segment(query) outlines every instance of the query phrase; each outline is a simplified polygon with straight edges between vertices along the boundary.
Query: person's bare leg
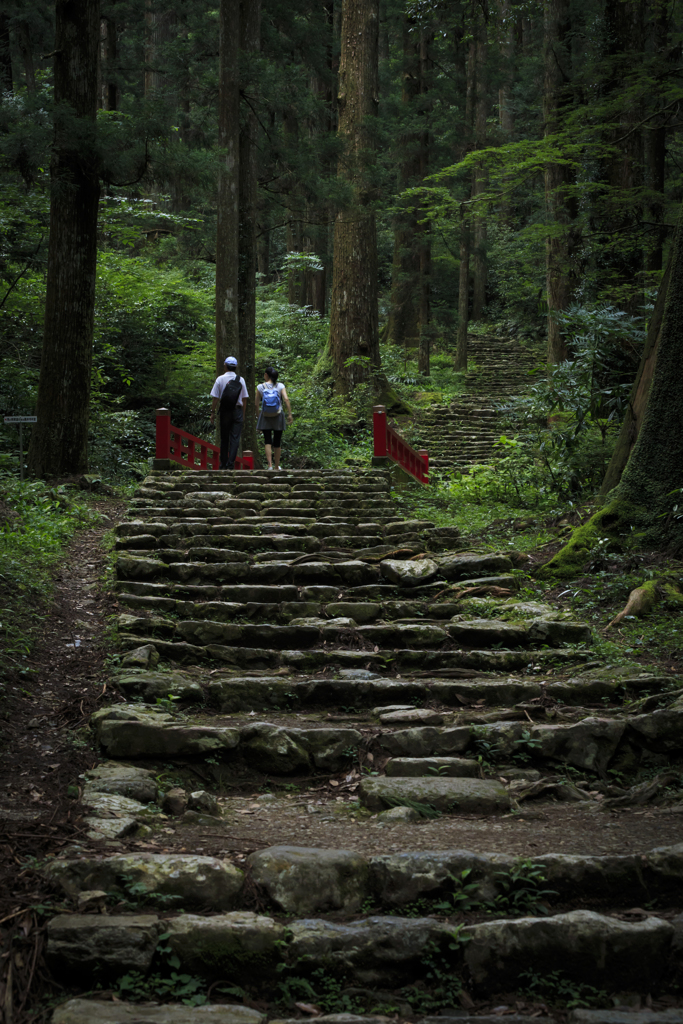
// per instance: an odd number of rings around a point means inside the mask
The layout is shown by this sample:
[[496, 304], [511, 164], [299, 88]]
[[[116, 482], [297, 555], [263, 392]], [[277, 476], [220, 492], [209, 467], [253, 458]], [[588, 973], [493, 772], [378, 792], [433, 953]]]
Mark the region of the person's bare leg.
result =
[[[273, 466], [272, 465], [272, 446], [269, 444], [264, 444], [266, 459], [269, 467]], [[276, 449], [278, 459], [279, 457], [279, 450]]]
[[280, 458], [281, 453], [281, 449], [281, 447], [274, 448], [273, 454], [274, 456], [274, 461], [275, 471], [279, 470]]

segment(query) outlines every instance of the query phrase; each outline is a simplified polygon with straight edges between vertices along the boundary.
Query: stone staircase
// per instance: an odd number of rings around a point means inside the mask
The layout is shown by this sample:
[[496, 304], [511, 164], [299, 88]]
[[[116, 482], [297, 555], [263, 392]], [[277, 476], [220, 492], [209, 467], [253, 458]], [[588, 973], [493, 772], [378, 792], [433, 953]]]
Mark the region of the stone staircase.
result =
[[537, 376], [544, 371], [544, 364], [538, 353], [515, 340], [495, 337], [472, 337], [468, 340], [470, 356], [477, 366], [464, 375], [467, 392], [447, 405], [433, 406], [417, 415], [410, 432], [410, 443], [416, 448], [426, 448], [429, 453], [430, 468], [443, 471], [456, 469], [464, 472], [472, 466], [489, 462], [494, 454], [494, 445], [502, 433], [500, 407], [506, 400], [524, 393]]
[[[54, 1011], [53, 1024], [203, 1024], [247, 1024], [314, 1017], [328, 1024], [386, 1024], [393, 1019], [435, 1024], [445, 1016], [487, 1023], [503, 1011], [519, 1022], [547, 1020], [552, 994], [543, 979], [559, 978], [581, 997], [595, 990], [606, 1005], [627, 1000], [630, 1010], [575, 1010], [574, 1024], [643, 1024], [630, 1011], [641, 996], [661, 1011], [646, 1020], [680, 1024], [677, 996], [658, 1003], [660, 992], [677, 992], [683, 845], [672, 845], [666, 817], [645, 827], [645, 844], [625, 840], [631, 807], [668, 794], [663, 769], [683, 754], [683, 709], [670, 676], [640, 667], [605, 668], [591, 655], [591, 630], [553, 607], [519, 595], [521, 555], [466, 550], [455, 529], [396, 516], [387, 473], [354, 471], [152, 473], [139, 489], [117, 539], [118, 663], [113, 666], [109, 700], [89, 722], [102, 762], [80, 781], [88, 841], [51, 860], [43, 869], [62, 904], [48, 924], [47, 963], [71, 997]], [[653, 777], [635, 793], [607, 772], [651, 767]], [[556, 811], [557, 850], [534, 841], [534, 827]], [[623, 806], [624, 836], [609, 829]], [[597, 818], [606, 838], [594, 840]]]

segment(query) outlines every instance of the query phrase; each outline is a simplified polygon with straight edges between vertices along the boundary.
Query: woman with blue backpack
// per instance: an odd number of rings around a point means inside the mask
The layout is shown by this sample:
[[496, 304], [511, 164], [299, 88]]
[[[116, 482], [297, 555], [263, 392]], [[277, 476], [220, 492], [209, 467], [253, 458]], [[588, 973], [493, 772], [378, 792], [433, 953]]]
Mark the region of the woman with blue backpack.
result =
[[283, 401], [287, 409], [287, 423], [291, 425], [293, 421], [290, 402], [284, 385], [278, 382], [278, 371], [271, 366], [265, 368], [263, 383], [259, 384], [257, 388], [256, 400], [257, 404], [256, 410], [257, 420], [256, 429], [263, 432], [266, 458], [268, 463], [268, 470], [280, 470], [281, 440], [285, 425], [285, 414], [283, 408]]

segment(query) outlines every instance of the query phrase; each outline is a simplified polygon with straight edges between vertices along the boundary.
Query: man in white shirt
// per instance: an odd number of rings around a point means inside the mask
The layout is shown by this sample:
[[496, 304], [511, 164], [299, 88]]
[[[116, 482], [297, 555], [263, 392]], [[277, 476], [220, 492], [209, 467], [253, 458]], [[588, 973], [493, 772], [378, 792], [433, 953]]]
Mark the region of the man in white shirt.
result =
[[[244, 379], [237, 374], [237, 359], [231, 356], [225, 359], [226, 372], [217, 378], [211, 391], [212, 402], [211, 425], [214, 424], [216, 410], [220, 405], [220, 469], [233, 470], [238, 450], [244, 419], [244, 403], [249, 396]], [[229, 387], [232, 381], [237, 382]]]

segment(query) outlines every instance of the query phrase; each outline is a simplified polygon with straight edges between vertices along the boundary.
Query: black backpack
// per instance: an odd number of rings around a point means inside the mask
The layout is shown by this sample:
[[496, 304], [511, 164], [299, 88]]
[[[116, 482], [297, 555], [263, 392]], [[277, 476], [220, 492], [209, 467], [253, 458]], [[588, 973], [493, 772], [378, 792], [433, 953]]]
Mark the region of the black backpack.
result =
[[227, 383], [222, 393], [220, 405], [220, 416], [221, 420], [232, 416], [241, 393], [242, 387], [242, 381], [240, 377], [236, 377]]

